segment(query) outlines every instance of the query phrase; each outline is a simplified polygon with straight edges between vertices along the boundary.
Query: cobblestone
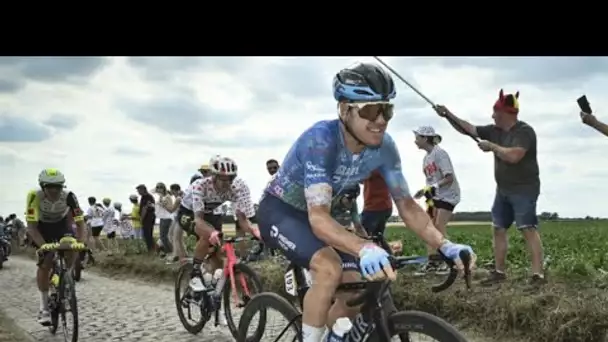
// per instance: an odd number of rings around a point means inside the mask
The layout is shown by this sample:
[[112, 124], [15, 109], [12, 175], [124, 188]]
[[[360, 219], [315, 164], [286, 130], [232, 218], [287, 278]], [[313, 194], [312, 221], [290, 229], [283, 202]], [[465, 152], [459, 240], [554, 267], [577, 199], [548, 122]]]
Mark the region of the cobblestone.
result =
[[[209, 322], [198, 335], [192, 335], [185, 330], [178, 318], [174, 302], [173, 287], [161, 283], [152, 285], [108, 278], [87, 271], [76, 287], [78, 302], [80, 329], [79, 340], [89, 342], [106, 342], [110, 341], [141, 342], [223, 342], [235, 341], [227, 328], [213, 326], [213, 321]], [[39, 297], [35, 279], [36, 268], [33, 260], [13, 256], [0, 273], [0, 298], [1, 308], [18, 326], [29, 334], [34, 341], [48, 342], [63, 341], [63, 336], [59, 328], [56, 336], [52, 336], [46, 327], [41, 326], [35, 321], [39, 305]]]

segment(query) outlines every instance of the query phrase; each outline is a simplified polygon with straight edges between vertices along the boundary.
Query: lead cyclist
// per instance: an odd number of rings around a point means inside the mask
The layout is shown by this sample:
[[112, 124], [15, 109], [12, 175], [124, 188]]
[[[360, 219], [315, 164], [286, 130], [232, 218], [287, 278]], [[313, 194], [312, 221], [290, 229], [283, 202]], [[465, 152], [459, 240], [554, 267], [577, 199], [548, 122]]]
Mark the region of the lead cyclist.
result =
[[378, 167], [389, 188], [403, 222], [426, 243], [456, 262], [459, 268], [464, 267], [458, 256], [461, 251], [471, 252], [473, 268], [476, 257], [470, 246], [450, 242], [436, 229], [428, 215], [413, 199], [401, 169], [400, 155], [393, 139], [385, 132], [388, 122], [393, 117], [393, 104], [389, 102], [396, 97], [395, 85], [390, 75], [376, 64], [359, 64], [353, 67], [341, 70], [334, 78], [333, 87], [334, 97], [337, 101], [338, 119], [317, 122], [299, 137], [288, 152], [276, 176], [267, 187], [258, 211], [259, 229], [264, 241], [275, 247], [282, 249], [287, 259], [311, 271], [313, 283], [303, 299], [303, 342], [320, 342], [326, 325], [331, 326], [339, 316], [353, 319], [360, 309], [346, 306], [347, 297], [341, 292], [332, 306], [331, 302], [340, 283], [360, 281], [362, 274], [367, 280], [395, 279], [395, 274], [384, 249], [347, 231], [330, 215], [330, 206], [334, 197], [367, 178]]

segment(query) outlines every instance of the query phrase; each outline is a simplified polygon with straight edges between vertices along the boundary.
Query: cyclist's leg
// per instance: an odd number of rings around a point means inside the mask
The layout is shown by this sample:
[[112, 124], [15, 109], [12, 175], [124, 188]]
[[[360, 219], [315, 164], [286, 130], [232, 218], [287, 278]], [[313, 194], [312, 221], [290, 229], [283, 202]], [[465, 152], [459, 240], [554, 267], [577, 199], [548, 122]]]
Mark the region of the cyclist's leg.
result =
[[[50, 280], [50, 275], [52, 267], [53, 253], [47, 253], [38, 256], [37, 265], [37, 285], [39, 290], [40, 302], [38, 319], [38, 323], [46, 325], [50, 322], [50, 315], [48, 311], [48, 307]], [[64, 222], [54, 223], [50, 223], [38, 222], [38, 229], [45, 243], [57, 242], [61, 238], [60, 234], [64, 228], [61, 224]], [[38, 249], [40, 246], [36, 246]]]
[[[328, 315], [327, 326], [331, 327], [339, 317], [347, 317], [353, 320], [360, 310], [360, 306], [355, 307], [351, 307], [345, 304], [351, 299], [357, 297], [361, 293], [355, 291], [341, 292], [335, 294], [335, 301], [330, 310]], [[343, 270], [342, 274], [341, 283], [358, 282], [362, 281], [362, 277], [359, 271], [356, 259], [352, 256], [338, 252], [342, 259], [342, 266]]]
[[[240, 258], [245, 258], [247, 255], [247, 253], [245, 241], [242, 241], [236, 244], [236, 245]], [[244, 237], [245, 235], [245, 231], [241, 228], [239, 223], [238, 218], [235, 220], [235, 224], [236, 236], [239, 237]]]
[[[206, 214], [204, 218], [206, 222], [212, 226], [216, 230], [221, 233], [223, 224], [223, 215]], [[209, 258], [209, 264], [213, 273], [217, 269], [223, 267], [223, 261], [221, 253], [217, 252], [212, 254]]]
[[320, 341], [326, 325], [332, 298], [342, 278], [342, 260], [336, 251], [317, 238], [313, 233], [306, 213], [293, 208], [273, 196], [267, 196], [261, 201], [258, 211], [258, 219], [260, 232], [264, 241], [271, 247], [276, 247], [282, 250], [287, 259], [299, 266], [309, 268], [313, 279], [312, 285], [305, 295], [303, 302], [304, 311], [302, 320], [303, 324], [303, 342]]

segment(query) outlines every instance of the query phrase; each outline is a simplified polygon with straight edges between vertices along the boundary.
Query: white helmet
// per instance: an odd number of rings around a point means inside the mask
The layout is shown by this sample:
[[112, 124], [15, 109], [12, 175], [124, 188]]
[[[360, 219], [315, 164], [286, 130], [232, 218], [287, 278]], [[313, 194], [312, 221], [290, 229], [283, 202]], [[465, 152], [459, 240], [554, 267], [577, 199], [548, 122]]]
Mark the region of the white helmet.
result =
[[38, 180], [41, 186], [47, 185], [48, 184], [63, 185], [65, 182], [65, 178], [63, 174], [58, 170], [53, 168], [47, 168], [49, 169], [44, 169], [39, 175], [39, 176]]
[[212, 174], [217, 175], [237, 176], [238, 171], [238, 167], [235, 161], [229, 158], [218, 156], [211, 158], [209, 164]]

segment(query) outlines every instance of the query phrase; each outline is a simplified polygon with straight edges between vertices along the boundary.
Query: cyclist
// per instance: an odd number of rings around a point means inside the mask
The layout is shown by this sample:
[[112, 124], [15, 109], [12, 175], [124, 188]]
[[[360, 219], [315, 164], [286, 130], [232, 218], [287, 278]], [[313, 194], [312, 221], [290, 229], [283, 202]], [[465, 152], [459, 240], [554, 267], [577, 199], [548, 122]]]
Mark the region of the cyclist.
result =
[[[222, 217], [213, 214], [214, 210], [224, 202], [229, 201], [235, 204], [238, 219], [241, 228], [259, 237], [258, 229], [251, 225], [249, 218], [253, 217], [255, 213], [248, 186], [242, 179], [237, 178], [238, 170], [237, 165], [232, 159], [219, 156], [215, 156], [210, 162], [211, 177], [198, 179], [188, 187], [183, 198], [176, 218], [183, 230], [190, 234], [195, 234], [198, 238], [195, 248], [193, 262], [194, 266], [191, 276], [190, 286], [195, 293], [205, 290], [202, 280], [201, 264], [209, 251], [210, 244], [215, 245], [220, 244], [219, 235], [222, 229]], [[223, 266], [221, 260], [217, 254], [210, 258], [210, 265], [213, 271]]]
[[[72, 224], [77, 223], [76, 238], [79, 242], [84, 242], [84, 234], [86, 229], [82, 211], [79, 205], [76, 195], [72, 192], [64, 189], [65, 177], [58, 169], [43, 169], [38, 178], [40, 189], [31, 191], [27, 194], [26, 207], [26, 218], [28, 233], [34, 244], [39, 248], [46, 243], [58, 242], [63, 236], [72, 236]], [[39, 257], [37, 264], [37, 283], [40, 294], [40, 308], [38, 316], [38, 323], [47, 326], [51, 323], [48, 307], [49, 278], [52, 265], [52, 254], [46, 253]], [[67, 256], [69, 263], [73, 261], [76, 254]]]
[[[447, 225], [451, 218], [455, 207], [460, 201], [460, 188], [448, 153], [438, 145], [442, 141], [442, 137], [436, 133], [433, 127], [427, 126], [422, 126], [413, 131], [415, 136], [415, 143], [418, 148], [427, 152], [423, 160], [423, 170], [426, 180], [426, 188], [419, 190], [415, 195], [416, 200], [425, 195], [425, 190], [432, 194], [433, 206], [428, 208], [429, 214], [433, 220], [433, 224], [443, 235], [447, 235]], [[448, 268], [441, 258], [432, 247], [427, 246], [427, 250], [429, 257], [429, 262], [423, 265], [420, 270], [420, 274], [435, 272], [439, 274], [445, 274], [449, 272]]]
[[347, 231], [331, 216], [330, 207], [334, 197], [343, 194], [345, 190], [365, 180], [374, 169], [379, 169], [388, 186], [399, 213], [406, 225], [428, 244], [456, 262], [461, 269], [462, 262], [458, 257], [460, 251], [472, 251], [471, 247], [450, 242], [434, 227], [429, 217], [412, 197], [402, 172], [400, 156], [394, 141], [385, 131], [393, 113], [393, 104], [389, 102], [396, 96], [394, 83], [390, 75], [375, 64], [360, 64], [337, 72], [333, 84], [334, 97], [337, 101], [338, 119], [317, 122], [300, 136], [288, 152], [275, 178], [267, 187], [258, 211], [258, 223], [264, 242], [282, 249], [288, 260], [311, 270], [313, 282], [304, 299], [303, 308], [303, 342], [320, 342], [326, 325], [331, 326], [337, 318], [346, 316], [352, 318], [357, 314], [358, 308], [348, 308], [344, 295], [340, 293], [332, 307], [336, 288], [342, 282], [359, 281], [362, 274], [368, 280], [395, 279], [396, 275], [390, 265], [388, 252], [378, 246]]
[[331, 215], [337, 222], [351, 231], [363, 236], [367, 236], [366, 230], [362, 227], [360, 217], [358, 211], [357, 199], [360, 194], [360, 186], [357, 184], [344, 190], [344, 192], [334, 197], [331, 206]]

